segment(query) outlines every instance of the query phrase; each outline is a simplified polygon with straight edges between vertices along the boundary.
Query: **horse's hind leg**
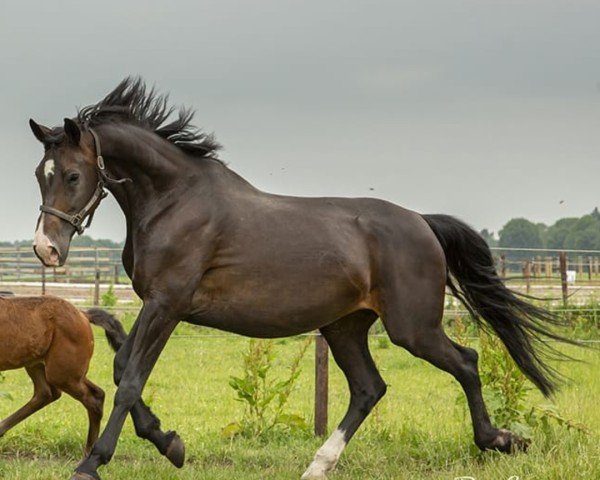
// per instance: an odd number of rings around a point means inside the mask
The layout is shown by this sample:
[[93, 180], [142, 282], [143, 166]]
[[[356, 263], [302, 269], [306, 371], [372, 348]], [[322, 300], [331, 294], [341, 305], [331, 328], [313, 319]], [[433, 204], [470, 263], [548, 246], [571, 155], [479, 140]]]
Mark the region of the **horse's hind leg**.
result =
[[329, 345], [336, 362], [347, 378], [351, 396], [348, 411], [337, 429], [317, 452], [313, 461], [301, 478], [305, 480], [319, 480], [326, 479], [326, 475], [335, 467], [344, 448], [375, 405], [386, 392], [386, 385], [379, 374], [370, 354], [368, 346], [368, 330], [378, 316], [370, 311], [360, 311], [343, 318], [321, 330]]
[[414, 355], [453, 375], [462, 386], [467, 398], [474, 431], [475, 442], [481, 450], [492, 449], [507, 452], [512, 451], [516, 447], [521, 448], [525, 447], [523, 441], [517, 436], [505, 430], [499, 430], [492, 425], [484, 403], [481, 388], [481, 383], [477, 367], [478, 355], [475, 350], [457, 344], [448, 338], [441, 327], [441, 314], [436, 318], [427, 319], [422, 317], [416, 322], [414, 316], [400, 315], [389, 311], [385, 316], [384, 323], [393, 343], [405, 348]]
[[59, 390], [49, 385], [46, 379], [44, 365], [38, 364], [31, 367], [27, 367], [26, 370], [32, 381], [34, 386], [34, 392], [33, 396], [29, 402], [14, 413], [0, 422], [0, 438], [10, 429], [31, 415], [59, 398], [61, 394]]

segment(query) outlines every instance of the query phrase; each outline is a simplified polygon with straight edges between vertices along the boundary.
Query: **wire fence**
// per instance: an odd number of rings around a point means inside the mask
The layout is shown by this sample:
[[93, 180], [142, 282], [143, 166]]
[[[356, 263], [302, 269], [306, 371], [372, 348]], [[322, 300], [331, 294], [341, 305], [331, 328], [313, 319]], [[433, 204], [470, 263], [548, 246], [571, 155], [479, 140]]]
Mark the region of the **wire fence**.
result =
[[[68, 264], [59, 268], [44, 268], [29, 248], [0, 248], [0, 290], [12, 290], [17, 294], [41, 294], [52, 293], [66, 298], [84, 309], [100, 305], [103, 294], [111, 287], [114, 305], [107, 305], [103, 303], [102, 307], [114, 313], [138, 313], [141, 304], [135, 295], [121, 265], [121, 249], [90, 247], [71, 249]], [[595, 299], [600, 290], [600, 251], [582, 250], [552, 250], [493, 248], [498, 274], [514, 289], [544, 297], [559, 307], [562, 314], [575, 314], [589, 317], [596, 330], [600, 329], [600, 306]], [[328, 368], [329, 358], [327, 342], [318, 332], [309, 332], [299, 336], [315, 336], [315, 432], [318, 436], [326, 432], [328, 413]], [[176, 341], [239, 337], [230, 333], [200, 329], [193, 333], [185, 330], [170, 337]], [[445, 312], [446, 321], [466, 316], [468, 312], [452, 297], [448, 296]], [[386, 332], [374, 330], [369, 335], [374, 338], [387, 337]], [[593, 338], [580, 341], [584, 344], [595, 345], [600, 344], [600, 340]], [[469, 340], [477, 340], [477, 337], [465, 337]]]

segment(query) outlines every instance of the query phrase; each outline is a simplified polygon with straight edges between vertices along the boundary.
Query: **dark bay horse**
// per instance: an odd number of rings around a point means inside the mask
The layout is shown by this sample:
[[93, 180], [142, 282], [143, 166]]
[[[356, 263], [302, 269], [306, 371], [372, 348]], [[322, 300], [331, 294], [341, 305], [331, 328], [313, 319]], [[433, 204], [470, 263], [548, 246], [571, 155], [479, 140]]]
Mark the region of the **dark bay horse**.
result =
[[99, 434], [104, 402], [104, 391], [91, 382], [86, 376], [94, 347], [94, 339], [90, 324], [102, 326], [115, 350], [124, 342], [126, 334], [119, 322], [105, 311], [97, 309], [82, 312], [65, 300], [51, 296], [35, 297], [19, 297], [0, 295], [0, 371], [25, 368], [34, 385], [34, 395], [28, 403], [11, 415], [0, 422], [0, 437], [23, 420], [58, 399], [63, 391], [83, 404], [88, 413], [89, 425], [85, 454], [89, 453]]
[[[460, 221], [446, 215], [421, 215], [379, 199], [302, 198], [265, 193], [252, 186], [217, 159], [218, 143], [191, 125], [192, 113], [184, 109], [172, 120], [166, 98], [147, 91], [141, 79], [126, 79], [101, 102], [82, 109], [74, 119], [65, 119], [63, 127], [49, 128], [30, 122], [34, 135], [44, 144], [45, 154], [35, 173], [43, 196], [34, 249], [41, 261], [50, 267], [65, 263], [72, 235], [88, 226], [106, 188], [116, 198], [125, 216], [127, 235], [122, 260], [136, 293], [143, 299], [143, 307], [128, 338], [116, 356], [114, 376], [118, 387], [114, 407], [102, 436], [72, 478], [78, 480], [99, 479], [97, 468], [111, 459], [126, 417], [130, 412], [137, 428], [153, 424], [140, 406], [143, 387], [176, 325], [183, 321], [255, 337], [284, 337], [319, 329], [330, 345], [334, 358], [349, 382], [350, 405], [337, 429], [316, 454], [302, 479], [323, 479], [335, 467], [343, 449], [387, 389], [368, 350], [367, 334], [374, 321], [380, 316], [392, 342], [454, 376], [465, 391], [472, 418], [475, 442], [481, 448], [508, 452], [523, 442], [516, 434], [492, 426], [482, 398], [476, 351], [452, 342], [441, 329], [446, 285], [461, 299], [476, 318], [497, 333], [522, 371], [547, 395], [555, 388], [556, 377], [545, 363], [543, 337], [556, 338], [548, 327], [558, 321], [550, 314], [510, 292], [497, 275], [488, 245], [475, 231]], [[183, 445], [177, 434], [167, 438], [150, 436], [161, 452], [183, 454]]]

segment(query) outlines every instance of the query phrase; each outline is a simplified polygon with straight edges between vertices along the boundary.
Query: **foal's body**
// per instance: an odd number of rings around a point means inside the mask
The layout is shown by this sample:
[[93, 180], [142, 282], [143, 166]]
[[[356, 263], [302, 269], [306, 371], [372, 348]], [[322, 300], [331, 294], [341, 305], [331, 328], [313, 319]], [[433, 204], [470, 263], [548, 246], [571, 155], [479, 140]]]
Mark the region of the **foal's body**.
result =
[[65, 392], [83, 404], [87, 410], [90, 424], [86, 446], [87, 453], [98, 436], [104, 401], [104, 392], [86, 377], [94, 347], [94, 339], [88, 316], [64, 300], [53, 297], [22, 297], [4, 298], [0, 297], [0, 371], [25, 368], [34, 385], [34, 395], [28, 403], [12, 415], [0, 422], [0, 436], [27, 417], [56, 400]]
[[319, 329], [328, 341], [334, 357], [347, 378], [350, 389], [350, 405], [337, 430], [321, 448], [302, 478], [322, 480], [335, 465], [344, 447], [387, 389], [368, 351], [368, 330], [379, 315], [392, 341], [453, 375], [464, 389], [470, 409], [476, 443], [480, 448], [508, 451], [521, 444], [520, 437], [492, 426], [483, 401], [475, 351], [453, 343], [444, 333], [441, 324], [446, 284], [498, 334], [521, 369], [547, 394], [554, 386], [535, 347], [540, 335], [556, 338], [543, 324], [556, 321], [551, 315], [513, 295], [496, 275], [494, 261], [485, 241], [471, 227], [445, 215], [421, 215], [383, 201], [373, 199], [299, 198], [262, 193], [213, 157], [216, 146], [211, 139], [191, 129], [189, 114], [184, 111], [170, 124], [164, 99], [147, 94], [141, 82], [126, 80], [102, 101], [81, 111], [77, 121], [66, 119], [63, 128], [50, 129], [31, 122], [33, 132], [47, 150], [36, 171], [44, 203], [37, 229], [35, 251], [47, 266], [64, 263], [74, 231], [81, 230], [79, 220], [94, 211], [103, 186], [111, 191], [124, 213], [128, 230], [122, 261], [135, 290], [145, 303], [131, 332], [115, 359], [115, 381], [119, 384], [114, 407], [106, 428], [87, 459], [78, 466], [73, 480], [99, 479], [97, 468], [111, 459], [126, 417], [130, 411], [137, 431], [149, 425], [147, 436], [163, 454], [175, 453], [183, 461], [183, 445], [176, 435], [156, 435], [152, 422], [140, 408], [142, 390], [161, 352], [178, 322], [185, 321], [256, 337], [280, 337]]

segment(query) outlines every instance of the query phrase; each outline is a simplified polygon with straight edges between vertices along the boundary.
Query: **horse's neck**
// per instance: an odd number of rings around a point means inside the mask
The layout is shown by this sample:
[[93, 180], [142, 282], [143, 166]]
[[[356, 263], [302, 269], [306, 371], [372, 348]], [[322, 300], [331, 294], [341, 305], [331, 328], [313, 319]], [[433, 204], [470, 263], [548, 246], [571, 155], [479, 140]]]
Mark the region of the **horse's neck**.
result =
[[153, 207], [153, 202], [160, 202], [171, 193], [176, 193], [182, 189], [197, 189], [200, 193], [209, 185], [212, 192], [216, 190], [257, 192], [256, 189], [241, 177], [216, 160], [208, 158], [192, 158], [175, 146], [151, 133], [137, 128], [121, 129], [110, 126], [102, 130], [103, 136], [102, 150], [105, 157], [108, 174], [115, 179], [132, 179], [123, 183], [110, 183], [106, 186], [113, 194], [127, 218], [128, 231], [144, 211]]

